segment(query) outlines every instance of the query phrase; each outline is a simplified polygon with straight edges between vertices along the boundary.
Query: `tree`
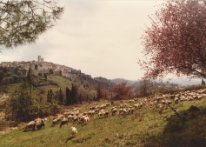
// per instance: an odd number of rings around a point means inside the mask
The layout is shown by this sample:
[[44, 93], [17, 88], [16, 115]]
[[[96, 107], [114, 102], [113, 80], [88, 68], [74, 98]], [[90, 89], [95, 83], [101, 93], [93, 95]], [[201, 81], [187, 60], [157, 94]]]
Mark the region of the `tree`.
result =
[[7, 111], [7, 115], [9, 115], [9, 119], [13, 120], [24, 121], [29, 120], [33, 118], [37, 115], [38, 111], [38, 108], [36, 104], [35, 100], [31, 95], [29, 91], [27, 83], [23, 83], [19, 88], [11, 97], [8, 102]]
[[49, 102], [50, 103], [54, 101], [53, 97], [54, 99], [54, 94], [51, 88], [49, 91], [48, 89], [47, 98], [47, 102]]
[[130, 97], [132, 93], [132, 88], [125, 83], [121, 83], [119, 84], [114, 86], [113, 88], [113, 92], [116, 93], [115, 99], [116, 97], [116, 99], [123, 98], [123, 97], [126, 98]]
[[139, 92], [140, 96], [147, 96], [151, 94], [152, 88], [152, 82], [148, 80], [144, 79], [144, 80], [140, 82], [140, 89], [139, 87], [140, 94]]
[[101, 90], [100, 88], [100, 94], [102, 98], [109, 98], [110, 96], [110, 90], [106, 88], [102, 88]]
[[101, 88], [100, 85], [97, 87], [97, 91], [96, 89], [97, 93], [96, 100], [100, 100], [102, 98], [109, 98], [110, 96], [110, 91], [106, 88]]
[[44, 80], [47, 81], [48, 77], [47, 78], [47, 73], [44, 73]]
[[74, 104], [78, 102], [78, 87], [76, 85], [72, 84], [71, 90], [70, 94], [71, 104]]
[[32, 67], [30, 67], [27, 73], [26, 80], [26, 81], [28, 84], [30, 91], [31, 94], [32, 89], [35, 84], [34, 85], [35, 77], [31, 68]]
[[64, 103], [64, 97], [61, 87], [59, 90], [59, 96], [58, 94], [59, 98], [59, 103], [62, 104]]
[[55, 21], [59, 18], [60, 14], [63, 12], [63, 8], [59, 6], [52, 0], [1, 0], [0, 3], [0, 45], [2, 45], [6, 47], [11, 47], [19, 45], [26, 43], [34, 42], [40, 34], [44, 32], [49, 28], [53, 26]]
[[205, 84], [204, 78], [203, 80], [202, 78], [201, 85], [205, 86], [206, 82]]
[[146, 30], [144, 39], [145, 51], [148, 58], [150, 58], [145, 61], [141, 62], [143, 66], [147, 69], [146, 77], [151, 78], [155, 78], [171, 72], [178, 74], [182, 74], [199, 76], [206, 77], [206, 13], [206, 0], [168, 0], [165, 4], [156, 14], [152, 19], [152, 25]]
[[71, 103], [70, 94], [71, 92], [69, 88], [67, 86], [66, 89], [66, 105], [71, 105], [72, 101]]
[[79, 96], [82, 94], [78, 95], [78, 87], [76, 85], [72, 84], [72, 86], [70, 90], [67, 86], [66, 89], [66, 105], [72, 105], [79, 102]]

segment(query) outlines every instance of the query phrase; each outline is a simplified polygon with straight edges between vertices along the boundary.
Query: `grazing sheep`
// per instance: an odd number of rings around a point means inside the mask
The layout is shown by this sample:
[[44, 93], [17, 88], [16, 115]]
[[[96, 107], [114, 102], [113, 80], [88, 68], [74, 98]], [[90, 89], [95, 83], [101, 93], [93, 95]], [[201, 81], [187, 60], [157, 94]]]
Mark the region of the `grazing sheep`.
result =
[[77, 132], [78, 134], [77, 128], [72, 126], [71, 129], [71, 135], [72, 137], [76, 136]]
[[92, 106], [88, 109], [93, 110], [95, 110], [96, 107], [94, 106]]
[[29, 122], [26, 126], [25, 125], [24, 131], [35, 131], [36, 129], [39, 130], [43, 127], [45, 126], [44, 119], [38, 118], [34, 120]]
[[175, 97], [174, 100], [176, 104], [178, 103], [179, 99], [179, 97]]
[[65, 118], [65, 117], [61, 120], [60, 124], [60, 128], [66, 124], [68, 125], [68, 118]]
[[124, 115], [128, 114], [128, 112], [126, 108], [120, 108], [119, 111], [119, 115]]
[[104, 117], [108, 117], [109, 116], [109, 112], [107, 111], [105, 111]]
[[25, 126], [24, 131], [35, 131], [35, 125], [36, 127], [35, 123], [36, 125], [35, 121], [31, 121]]
[[66, 113], [65, 111], [63, 115], [66, 117], [69, 117], [67, 116], [72, 115], [72, 112], [71, 111], [67, 111]]
[[134, 104], [134, 107], [137, 109], [141, 108], [141, 105], [137, 103], [138, 104]]
[[54, 126], [60, 123], [61, 119], [62, 118], [56, 118], [52, 120], [52, 126]]
[[131, 103], [134, 103], [135, 101], [136, 100], [132, 99], [127, 102]]
[[117, 112], [117, 108], [116, 107], [112, 107], [111, 112], [112, 116], [116, 114]]
[[48, 118], [44, 118], [42, 119], [44, 122], [48, 121]]
[[134, 112], [134, 108], [128, 108], [128, 114], [133, 114]]
[[78, 115], [74, 115], [73, 118], [72, 118], [74, 122], [78, 121]]
[[70, 115], [67, 117], [69, 122], [73, 121], [73, 117], [74, 116]]
[[81, 112], [77, 109], [75, 109], [73, 113], [75, 115], [79, 115], [80, 113]]
[[88, 113], [88, 114], [90, 117], [94, 116], [95, 112], [94, 110], [90, 110]]
[[43, 127], [45, 127], [45, 124], [43, 119], [42, 119], [40, 120], [39, 120], [35, 122], [35, 127], [36, 125], [37, 130], [39, 130]]
[[100, 112], [99, 110], [98, 117], [101, 118], [102, 118], [105, 112], [106, 111], [102, 110]]
[[84, 124], [88, 123], [90, 119], [89, 116], [83, 116], [80, 118], [80, 122], [83, 124]]
[[103, 108], [98, 114], [98, 117], [101, 118], [108, 117], [109, 116], [109, 112], [104, 110]]
[[88, 112], [83, 112], [83, 115], [88, 115]]

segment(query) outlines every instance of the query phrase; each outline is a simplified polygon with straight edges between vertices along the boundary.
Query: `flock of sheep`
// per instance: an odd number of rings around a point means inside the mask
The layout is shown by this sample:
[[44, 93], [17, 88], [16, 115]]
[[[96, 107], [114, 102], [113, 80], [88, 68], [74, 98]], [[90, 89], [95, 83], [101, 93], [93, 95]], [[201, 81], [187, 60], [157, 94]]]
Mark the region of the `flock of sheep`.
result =
[[[71, 110], [67, 111], [63, 112], [65, 113], [58, 114], [54, 117], [52, 118], [51, 123], [52, 121], [51, 127], [59, 126], [60, 128], [64, 126], [64, 125], [68, 125], [69, 122], [83, 124], [81, 125], [86, 125], [92, 119], [102, 119], [110, 116], [119, 115], [126, 115], [133, 114], [135, 110], [136, 110], [142, 107], [144, 105], [136, 103], [135, 104], [136, 100], [132, 99], [134, 100], [128, 100], [129, 104], [128, 104], [125, 102], [119, 105], [113, 105], [108, 103], [95, 106], [91, 106], [86, 110], [88, 111], [82, 111], [78, 108], [75, 108]], [[45, 126], [45, 122], [49, 119], [47, 118], [38, 118], [34, 120], [29, 122], [24, 128], [24, 131], [33, 131], [38, 130], [44, 127]], [[71, 127], [72, 136], [73, 136], [77, 133], [77, 129], [75, 127]]]
[[[204, 97], [206, 97], [206, 89], [199, 89], [201, 90], [191, 91], [185, 91], [174, 94], [162, 94], [150, 97], [140, 98], [136, 98], [128, 100], [124, 100], [112, 103], [107, 103], [99, 105], [90, 105], [86, 110], [82, 110], [79, 108], [74, 108], [71, 110], [64, 111], [64, 113], [59, 114], [51, 119], [52, 123], [51, 127], [57, 126], [57, 124], [60, 128], [64, 126], [64, 125], [68, 125], [69, 122], [74, 123], [78, 123], [84, 125], [85, 125], [90, 121], [93, 119], [101, 119], [117, 115], [123, 116], [132, 114], [139, 109], [141, 109], [144, 107], [150, 107], [158, 110], [161, 114], [164, 109], [166, 109], [170, 104], [174, 103], [178, 103], [180, 101], [185, 101], [198, 100]], [[42, 118], [38, 118], [28, 123], [24, 129], [25, 131], [32, 130], [32, 131], [42, 129], [45, 125], [45, 121], [47, 121], [47, 118], [41, 119]], [[71, 127], [72, 136], [76, 135], [77, 133], [77, 129], [75, 127]]]

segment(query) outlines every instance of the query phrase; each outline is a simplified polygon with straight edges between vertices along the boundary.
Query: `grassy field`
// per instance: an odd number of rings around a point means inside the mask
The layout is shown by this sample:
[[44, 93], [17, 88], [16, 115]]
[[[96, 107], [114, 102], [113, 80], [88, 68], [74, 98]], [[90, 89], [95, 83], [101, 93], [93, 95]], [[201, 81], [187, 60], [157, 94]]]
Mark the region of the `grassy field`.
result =
[[[116, 147], [120, 147], [131, 146], [137, 147], [141, 146], [152, 147], [188, 147], [192, 146], [197, 147], [202, 147], [206, 145], [206, 112], [205, 108], [206, 104], [206, 98], [198, 101], [194, 101], [182, 102], [178, 104], [174, 104], [174, 106], [182, 116], [186, 117], [186, 121], [182, 121], [175, 116], [172, 110], [168, 109], [161, 115], [157, 112], [148, 108], [137, 110], [134, 114], [125, 116], [111, 116], [104, 119], [100, 119], [94, 118], [86, 125], [75, 124], [69, 123], [69, 125], [62, 128], [57, 127], [50, 127], [52, 122], [48, 121], [45, 128], [41, 130], [33, 132], [25, 132], [21, 131], [21, 129], [10, 132], [0, 137], [0, 147], [69, 147]], [[70, 135], [70, 129], [71, 125], [77, 127], [78, 133], [76, 137], [68, 141], [67, 143], [65, 142]], [[195, 105], [200, 107], [201, 111], [197, 113], [191, 115], [187, 110], [191, 105]], [[93, 104], [86, 103], [84, 104], [75, 106], [80, 108], [85, 109]], [[101, 101], [99, 102], [92, 105], [103, 103], [105, 103], [105, 101]]]

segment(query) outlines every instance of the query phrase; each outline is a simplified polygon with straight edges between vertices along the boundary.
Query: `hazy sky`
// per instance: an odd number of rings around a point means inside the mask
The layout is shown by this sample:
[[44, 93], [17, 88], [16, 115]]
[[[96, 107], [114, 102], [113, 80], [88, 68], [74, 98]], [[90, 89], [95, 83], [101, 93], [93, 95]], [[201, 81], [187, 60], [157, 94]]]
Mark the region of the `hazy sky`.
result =
[[24, 60], [28, 61], [36, 59], [38, 55], [41, 55], [45, 60], [75, 68], [76, 69], [81, 69], [84, 73], [92, 75], [93, 77], [98, 76], [102, 76], [110, 79], [115, 78], [124, 78], [133, 80], [140, 79], [143, 75], [144, 71], [139, 66], [137, 62], [139, 58], [143, 58], [142, 49], [143, 49], [141, 37], [144, 33], [145, 28], [150, 25], [149, 15], [151, 16], [160, 6], [163, 0], [61, 0], [65, 8], [65, 11], [61, 18], [54, 27], [39, 37], [39, 38], [35, 43], [21, 46], [15, 49], [3, 50], [0, 54], [0, 61], [20, 61]]

